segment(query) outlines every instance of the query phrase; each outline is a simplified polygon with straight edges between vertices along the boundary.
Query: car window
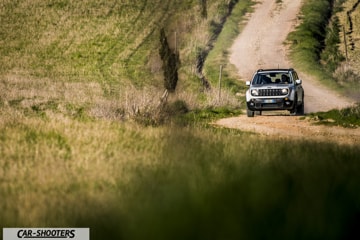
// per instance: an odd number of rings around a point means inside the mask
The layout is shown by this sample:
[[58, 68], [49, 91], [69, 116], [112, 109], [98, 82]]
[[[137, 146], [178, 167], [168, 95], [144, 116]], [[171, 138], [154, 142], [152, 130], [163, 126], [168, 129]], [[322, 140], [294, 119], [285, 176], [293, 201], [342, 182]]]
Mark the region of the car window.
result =
[[255, 75], [253, 80], [252, 84], [256, 85], [273, 84], [287, 84], [292, 83], [291, 76], [290, 78], [289, 73], [285, 72], [272, 72], [270, 73], [259, 73]]

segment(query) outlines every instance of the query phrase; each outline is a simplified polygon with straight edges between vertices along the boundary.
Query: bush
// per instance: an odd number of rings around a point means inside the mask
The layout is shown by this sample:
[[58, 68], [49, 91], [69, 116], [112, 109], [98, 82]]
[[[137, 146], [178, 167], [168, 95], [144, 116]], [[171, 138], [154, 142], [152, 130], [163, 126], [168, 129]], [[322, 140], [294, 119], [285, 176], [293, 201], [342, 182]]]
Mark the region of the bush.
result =
[[165, 108], [165, 110], [168, 114], [174, 116], [172, 115], [177, 115], [186, 114], [189, 110], [187, 105], [185, 101], [181, 100], [177, 100], [173, 102], [168, 104]]
[[320, 65], [319, 61], [321, 53], [325, 47], [326, 28], [331, 17], [332, 11], [332, 1], [328, 0], [310, 0], [305, 2], [301, 10], [302, 18], [302, 23], [298, 26], [294, 32], [290, 33], [288, 39], [293, 43], [292, 46], [293, 52], [295, 59], [306, 65], [306, 68], [312, 69], [314, 65]]
[[339, 34], [340, 30], [340, 25], [338, 17], [334, 16], [331, 20], [329, 25], [326, 29], [325, 48], [321, 54], [322, 64], [328, 71], [333, 72], [334, 72], [340, 63], [346, 59], [342, 55], [339, 50], [340, 38]]
[[334, 76], [336, 80], [340, 85], [345, 86], [349, 85], [356, 86], [360, 86], [360, 76], [358, 75], [344, 64], [337, 68], [335, 72], [334, 71]]
[[356, 128], [360, 126], [360, 104], [358, 104], [353, 106], [339, 110], [337, 109], [331, 110], [327, 112], [311, 113], [309, 117], [318, 120], [319, 125], [320, 124], [333, 125], [340, 125], [344, 127]]

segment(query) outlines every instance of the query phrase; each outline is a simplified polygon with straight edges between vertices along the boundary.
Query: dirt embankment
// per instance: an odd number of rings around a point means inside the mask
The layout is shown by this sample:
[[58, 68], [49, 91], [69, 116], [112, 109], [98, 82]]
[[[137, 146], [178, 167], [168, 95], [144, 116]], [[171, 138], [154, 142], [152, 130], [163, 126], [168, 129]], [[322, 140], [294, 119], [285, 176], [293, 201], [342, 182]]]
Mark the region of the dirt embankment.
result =
[[[279, 3], [272, 0], [260, 0], [249, 18], [247, 25], [235, 41], [231, 49], [230, 62], [237, 67], [239, 75], [242, 80], [250, 80], [255, 70], [261, 68], [288, 68], [292, 66], [287, 57], [287, 48], [284, 43], [289, 32], [291, 32], [296, 24], [296, 17], [299, 13], [302, 1], [300, 0], [284, 0]], [[268, 135], [280, 137], [292, 137], [314, 139], [326, 141], [334, 141], [342, 143], [356, 144], [360, 144], [360, 129], [346, 129], [339, 127], [333, 127], [314, 125], [310, 120], [302, 120], [297, 116], [290, 116], [284, 112], [270, 112], [260, 116], [256, 116], [253, 118], [248, 118], [244, 115], [233, 118], [221, 119], [215, 123], [219, 125], [230, 128], [236, 128]], [[299, 76], [303, 81], [303, 85], [305, 92], [305, 113], [323, 111], [325, 111], [336, 108], [342, 108], [353, 104], [350, 100], [343, 97], [316, 82], [312, 77], [298, 71]]]

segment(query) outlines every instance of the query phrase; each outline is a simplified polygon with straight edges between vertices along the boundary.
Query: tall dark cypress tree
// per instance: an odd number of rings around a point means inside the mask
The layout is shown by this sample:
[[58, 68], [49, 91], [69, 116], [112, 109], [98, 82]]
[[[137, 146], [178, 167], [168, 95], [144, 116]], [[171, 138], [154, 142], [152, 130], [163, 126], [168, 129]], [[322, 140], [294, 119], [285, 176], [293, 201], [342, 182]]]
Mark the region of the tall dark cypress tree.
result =
[[201, 6], [201, 16], [206, 19], [207, 17], [207, 0], [200, 0]]
[[173, 92], [175, 91], [178, 79], [178, 71], [179, 59], [179, 55], [176, 50], [174, 51], [171, 50], [168, 43], [164, 28], [162, 28], [160, 32], [160, 41], [161, 45], [159, 51], [160, 56], [163, 62], [163, 66], [162, 66], [164, 74], [164, 86], [169, 92]]

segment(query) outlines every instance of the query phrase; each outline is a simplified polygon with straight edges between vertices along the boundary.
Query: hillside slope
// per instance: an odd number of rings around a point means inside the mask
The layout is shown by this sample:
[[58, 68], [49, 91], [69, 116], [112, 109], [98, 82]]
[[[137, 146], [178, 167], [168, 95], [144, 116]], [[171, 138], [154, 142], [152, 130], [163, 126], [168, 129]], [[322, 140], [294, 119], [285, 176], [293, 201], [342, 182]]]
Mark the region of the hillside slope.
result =
[[[340, 41], [341, 40], [340, 48], [343, 55], [346, 56], [347, 54], [348, 62], [348, 66], [358, 75], [360, 75], [360, 67], [359, 63], [360, 59], [360, 0], [348, 0], [342, 5], [343, 9], [338, 15], [342, 28]], [[343, 31], [345, 29], [345, 37]], [[347, 46], [347, 49], [344, 47]]]
[[147, 57], [151, 52], [150, 46], [142, 47], [142, 45], [155, 44], [152, 40], [155, 30], [167, 20], [168, 14], [171, 14], [170, 1], [129, 1], [125, 3], [106, 1], [86, 1], [81, 3], [66, 1], [10, 1], [3, 4], [1, 13], [2, 23], [1, 29], [2, 41], [1, 55], [2, 65], [1, 73], [18, 72], [25, 76], [31, 76], [39, 78], [51, 78], [55, 81], [80, 81], [111, 82], [117, 81], [125, 83], [130, 80], [131, 73], [128, 65], [134, 65], [134, 59], [140, 58], [136, 64], [140, 66], [145, 63], [145, 59], [141, 58], [141, 54]]
[[[199, 85], [200, 81], [194, 77], [193, 70], [196, 63], [196, 53], [199, 49], [204, 48], [212, 37], [211, 27], [219, 24], [229, 8], [229, 1], [219, 0], [208, 2], [200, 2], [196, 0], [177, 1], [143, 0], [121, 1], [89, 0], [78, 2], [62, 0], [2, 1], [0, 5], [0, 66], [1, 92], [6, 93], [2, 97], [5, 101], [23, 98], [32, 98], [37, 97], [51, 99], [66, 99], [66, 101], [78, 101], [73, 96], [84, 95], [84, 102], [93, 102], [96, 97], [117, 98], [124, 93], [124, 89], [132, 87], [141, 88], [150, 86], [156, 89], [163, 89], [163, 73], [161, 68], [162, 64], [159, 56], [160, 34], [160, 29], [164, 28], [171, 48], [177, 48], [180, 52], [181, 67], [180, 71], [181, 79], [181, 86], [186, 87]], [[20, 89], [26, 92], [21, 93]]]

